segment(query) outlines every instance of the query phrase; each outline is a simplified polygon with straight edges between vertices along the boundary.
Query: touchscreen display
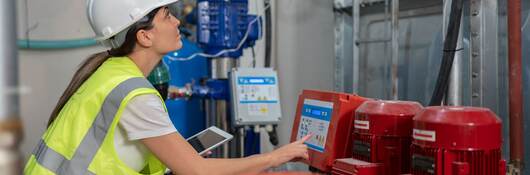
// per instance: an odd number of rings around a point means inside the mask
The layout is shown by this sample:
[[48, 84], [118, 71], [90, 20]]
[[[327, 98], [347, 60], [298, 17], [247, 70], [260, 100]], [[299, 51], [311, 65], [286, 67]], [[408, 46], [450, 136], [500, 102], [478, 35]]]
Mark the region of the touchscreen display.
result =
[[189, 139], [188, 141], [197, 152], [200, 153], [206, 149], [224, 140], [225, 138], [222, 136], [210, 130], [206, 130], [206, 131], [199, 135], [195, 137]]

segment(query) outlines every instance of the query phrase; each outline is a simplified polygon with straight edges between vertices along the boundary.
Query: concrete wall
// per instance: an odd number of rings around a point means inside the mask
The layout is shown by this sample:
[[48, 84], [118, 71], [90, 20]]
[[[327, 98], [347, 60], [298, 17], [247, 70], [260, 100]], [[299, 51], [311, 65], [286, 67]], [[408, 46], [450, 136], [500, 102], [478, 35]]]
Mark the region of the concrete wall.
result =
[[[56, 50], [19, 50], [19, 81], [21, 86], [29, 90], [20, 96], [21, 114], [24, 130], [24, 139], [21, 146], [21, 151], [26, 159], [40, 138], [45, 129], [50, 113], [70, 80], [77, 66], [90, 54], [104, 50], [100, 47], [88, 47], [87, 48]], [[89, 38], [95, 36], [91, 30], [85, 15], [85, 0], [52, 0], [42, 1], [20, 0], [17, 1], [18, 33], [18, 39], [51, 40], [63, 40], [83, 38]]]
[[280, 144], [288, 143], [296, 110], [296, 106], [299, 95], [303, 89], [332, 90], [333, 86], [334, 29], [333, 2], [328, 0], [278, 0], [276, 5], [277, 11], [276, 22], [277, 26], [276, 29], [277, 35], [275, 44], [277, 66], [279, 74], [282, 109], [283, 117], [279, 129]]

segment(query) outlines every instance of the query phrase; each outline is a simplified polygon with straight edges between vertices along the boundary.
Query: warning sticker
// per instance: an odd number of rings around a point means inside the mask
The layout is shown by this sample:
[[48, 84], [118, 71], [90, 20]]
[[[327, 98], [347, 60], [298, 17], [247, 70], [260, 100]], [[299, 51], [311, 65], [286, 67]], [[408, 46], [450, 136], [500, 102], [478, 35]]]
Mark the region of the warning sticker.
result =
[[358, 129], [362, 129], [369, 130], [369, 121], [361, 120], [355, 120], [354, 123], [354, 128]]
[[251, 116], [265, 116], [269, 115], [269, 108], [267, 104], [253, 103], [252, 103], [248, 105], [248, 114]]
[[435, 142], [436, 140], [436, 133], [435, 131], [423, 130], [417, 129], [413, 129], [413, 138], [417, 140], [426, 141]]

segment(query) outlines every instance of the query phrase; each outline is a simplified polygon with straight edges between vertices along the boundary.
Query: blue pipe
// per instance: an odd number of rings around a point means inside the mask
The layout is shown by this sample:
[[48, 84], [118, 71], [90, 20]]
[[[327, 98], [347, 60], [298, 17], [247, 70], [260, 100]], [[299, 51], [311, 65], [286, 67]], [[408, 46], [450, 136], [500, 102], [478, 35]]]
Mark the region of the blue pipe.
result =
[[77, 48], [84, 47], [93, 46], [97, 44], [96, 40], [92, 38], [88, 38], [84, 39], [64, 40], [17, 40], [17, 46], [21, 49], [64, 49]]

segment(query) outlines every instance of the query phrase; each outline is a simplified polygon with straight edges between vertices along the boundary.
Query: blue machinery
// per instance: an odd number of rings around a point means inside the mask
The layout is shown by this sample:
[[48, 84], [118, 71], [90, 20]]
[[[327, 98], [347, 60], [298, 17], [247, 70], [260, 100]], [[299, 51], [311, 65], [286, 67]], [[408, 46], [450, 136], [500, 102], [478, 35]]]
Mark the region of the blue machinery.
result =
[[[249, 132], [239, 132], [242, 128], [235, 128], [230, 120], [230, 100], [228, 74], [231, 69], [238, 67], [243, 48], [251, 47], [259, 37], [260, 20], [257, 16], [248, 14], [248, 0], [198, 0], [194, 15], [196, 20], [198, 45], [183, 38], [183, 48], [177, 52], [170, 53], [164, 57], [164, 61], [169, 67], [171, 76], [169, 92], [169, 98], [166, 102], [170, 116], [175, 126], [184, 137], [188, 137], [209, 126], [215, 125], [235, 135], [235, 140], [213, 154], [218, 157], [237, 157], [241, 155], [249, 155], [259, 153], [259, 133]], [[244, 138], [244, 149], [239, 143], [243, 143], [239, 138]], [[242, 133], [246, 137], [237, 137]], [[204, 56], [210, 57], [207, 60]], [[245, 150], [242, 154], [240, 150]]]

